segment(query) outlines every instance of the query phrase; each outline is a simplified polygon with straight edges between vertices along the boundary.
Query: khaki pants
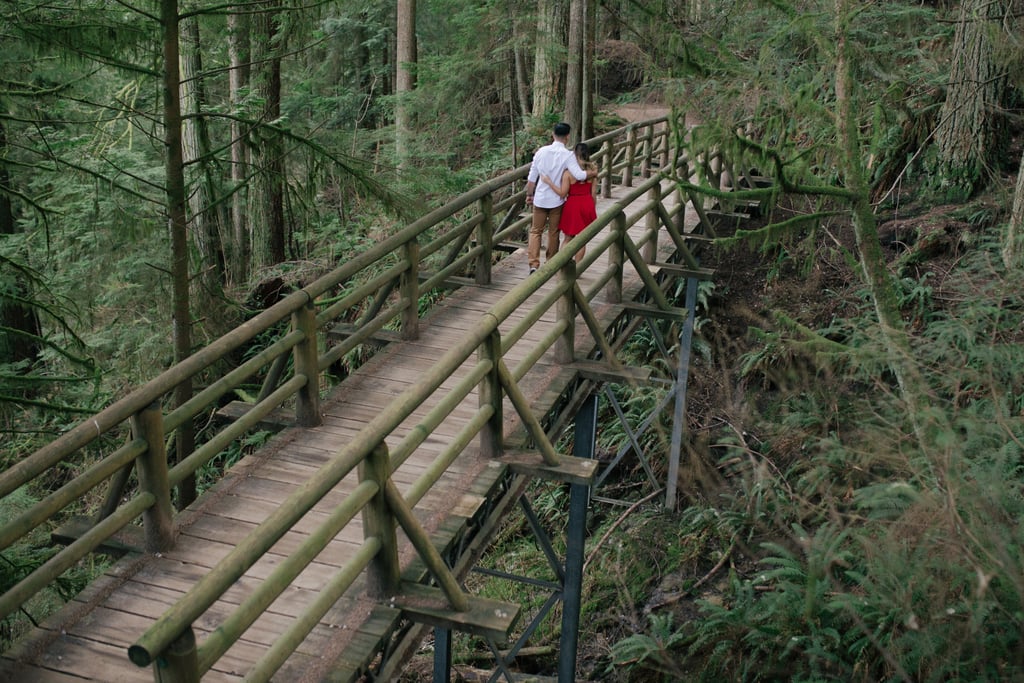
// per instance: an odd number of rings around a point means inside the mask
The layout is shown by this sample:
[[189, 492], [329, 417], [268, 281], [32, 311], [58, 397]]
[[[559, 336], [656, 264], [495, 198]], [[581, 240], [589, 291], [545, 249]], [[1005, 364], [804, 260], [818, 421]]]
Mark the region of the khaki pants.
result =
[[533, 206], [532, 221], [528, 238], [528, 251], [529, 267], [532, 269], [540, 267], [540, 252], [541, 240], [546, 228], [546, 248], [545, 257], [548, 261], [557, 253], [559, 245], [559, 231], [558, 227], [562, 211], [562, 206], [546, 209]]

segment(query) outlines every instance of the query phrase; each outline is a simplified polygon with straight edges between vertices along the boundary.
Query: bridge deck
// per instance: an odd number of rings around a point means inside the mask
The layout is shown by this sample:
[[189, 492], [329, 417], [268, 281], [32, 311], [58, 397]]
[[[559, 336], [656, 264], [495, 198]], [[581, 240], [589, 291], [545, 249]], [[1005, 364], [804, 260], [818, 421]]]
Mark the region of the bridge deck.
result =
[[[451, 292], [422, 323], [419, 340], [391, 344], [333, 390], [322, 406], [324, 421], [318, 428], [286, 428], [260, 450], [237, 463], [228, 474], [184, 513], [175, 548], [159, 556], [130, 553], [0, 660], [0, 679], [15, 681], [153, 681], [153, 671], [132, 665], [126, 654], [129, 645], [274, 508], [431, 365], [484, 311], [527, 276], [525, 248], [497, 263], [489, 286], [467, 286]], [[345, 680], [367, 662], [399, 618], [398, 610], [366, 600], [356, 588], [355, 594], [339, 601], [274, 678], [287, 681]], [[204, 678], [208, 681], [236, 681], [312, 599], [363, 540], [361, 523], [352, 523], [338, 535], [286, 593], [272, 605]], [[443, 478], [416, 507], [417, 516], [439, 544], [456, 537], [490, 495], [498, 495], [496, 482], [504, 469], [479, 457], [475, 444], [466, 449]], [[315, 510], [286, 534], [265, 558], [250, 569], [222, 599], [193, 625], [200, 643], [302, 539], [331, 505], [340, 502], [356, 483], [354, 474], [328, 495]], [[476, 409], [476, 392], [395, 472], [394, 481], [403, 492], [462, 428], [461, 420]], [[574, 377], [573, 371], [553, 362], [551, 350], [519, 384], [541, 416]], [[512, 348], [505, 360], [512, 368], [542, 336], [555, 315], [552, 311]], [[598, 297], [592, 307], [605, 326], [622, 312]], [[506, 434], [522, 433], [518, 418], [506, 399]], [[623, 296], [632, 297], [639, 288], [638, 278], [628, 263]], [[578, 353], [587, 352], [587, 327], [577, 323]], [[663, 231], [658, 260], [672, 250]], [[625, 191], [615, 188], [612, 199], [599, 199], [599, 212]], [[590, 281], [585, 272], [580, 279], [584, 291]], [[643, 227], [634, 227], [633, 238], [638, 238]], [[432, 406], [424, 405], [416, 413], [422, 415]], [[549, 283], [533, 296], [542, 297]]]

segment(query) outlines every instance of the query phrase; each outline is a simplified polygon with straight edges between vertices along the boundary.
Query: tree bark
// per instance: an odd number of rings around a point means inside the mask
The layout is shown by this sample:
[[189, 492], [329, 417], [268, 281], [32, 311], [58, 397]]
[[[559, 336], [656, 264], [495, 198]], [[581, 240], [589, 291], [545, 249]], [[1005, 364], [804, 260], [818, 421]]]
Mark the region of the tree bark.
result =
[[[225, 246], [225, 256], [227, 263], [227, 282], [232, 283], [244, 283], [248, 276], [251, 259], [246, 197], [249, 153], [245, 138], [248, 133], [237, 119], [232, 118], [230, 129], [230, 140], [232, 197], [231, 206], [232, 238]], [[242, 111], [242, 92], [249, 84], [249, 17], [243, 13], [229, 13], [227, 18], [229, 66], [229, 100], [233, 112]]]
[[413, 117], [408, 97], [415, 89], [415, 71], [417, 59], [416, 28], [416, 0], [397, 0], [396, 40], [396, 65], [395, 90], [396, 98], [395, 115], [396, 137], [396, 155], [399, 167], [404, 166], [409, 154], [409, 140], [412, 133]]
[[563, 0], [538, 0], [536, 41], [534, 66], [533, 113], [534, 117], [542, 117], [560, 109], [557, 102], [561, 94], [562, 75], [564, 71], [567, 24], [566, 6]]
[[985, 185], [990, 174], [989, 165], [996, 151], [999, 127], [998, 113], [1006, 83], [1006, 71], [995, 59], [992, 33], [997, 29], [1006, 9], [1004, 0], [963, 0], [953, 42], [950, 79], [935, 136], [939, 159], [939, 171], [943, 186], [949, 190], [950, 199], [965, 199]]
[[575, 135], [581, 137], [583, 129], [583, 81], [584, 77], [586, 21], [586, 0], [571, 0], [569, 7], [568, 40], [566, 62], [566, 75], [565, 106], [563, 120], [570, 124]]
[[1005, 266], [1009, 269], [1018, 269], [1024, 266], [1024, 153], [1022, 156], [1016, 182], [1014, 198], [1009, 222], [1002, 249], [1002, 255]]
[[[280, 137], [269, 128], [263, 127], [254, 132], [255, 139], [251, 153], [253, 172], [249, 195], [249, 216], [252, 229], [251, 246], [253, 272], [282, 262], [286, 259], [284, 213], [284, 171], [283, 148]], [[280, 118], [281, 72], [279, 18], [280, 0], [271, 0], [260, 4], [262, 11], [255, 14], [253, 24], [253, 64], [258, 65], [251, 75], [251, 88], [262, 106], [259, 118], [262, 125], [277, 123]]]
[[[192, 352], [191, 331], [189, 260], [182, 136], [179, 59], [179, 22], [177, 0], [161, 0], [161, 17], [164, 67], [163, 80], [163, 98], [166, 165], [166, 197], [171, 246], [171, 260], [173, 312], [174, 362], [178, 363], [186, 359]], [[186, 420], [175, 433], [175, 459], [178, 463], [194, 450], [194, 429], [191, 421]], [[192, 398], [192, 378], [185, 378], [175, 387], [174, 406], [179, 408]], [[183, 508], [194, 500], [196, 491], [194, 475], [179, 485], [178, 505]]]
[[197, 275], [193, 280], [193, 300], [198, 304], [198, 310], [210, 310], [210, 306], [219, 306], [224, 280], [224, 264], [221, 233], [222, 206], [214, 200], [220, 195], [218, 175], [215, 170], [206, 122], [203, 116], [205, 96], [202, 72], [200, 32], [198, 17], [193, 16], [182, 21], [182, 82], [181, 97], [183, 114], [183, 152], [185, 164], [190, 169], [186, 176], [189, 213], [189, 231], [198, 256]]

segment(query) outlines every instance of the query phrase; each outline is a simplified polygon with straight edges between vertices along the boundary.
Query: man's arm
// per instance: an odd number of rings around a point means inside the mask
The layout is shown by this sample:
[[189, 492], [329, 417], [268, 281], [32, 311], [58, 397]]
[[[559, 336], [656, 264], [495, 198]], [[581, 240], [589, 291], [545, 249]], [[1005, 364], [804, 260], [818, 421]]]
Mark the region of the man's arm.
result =
[[533, 181], [528, 181], [526, 187], [526, 204], [532, 204], [535, 191], [536, 187], [536, 183]]

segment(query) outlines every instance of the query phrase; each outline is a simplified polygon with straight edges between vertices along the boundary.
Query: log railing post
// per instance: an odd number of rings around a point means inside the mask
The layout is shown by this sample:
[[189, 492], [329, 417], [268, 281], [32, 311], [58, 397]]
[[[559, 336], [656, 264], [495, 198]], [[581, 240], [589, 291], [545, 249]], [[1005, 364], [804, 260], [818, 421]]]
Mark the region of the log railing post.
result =
[[622, 183], [624, 187], [632, 187], [633, 177], [633, 168], [635, 163], [637, 139], [636, 129], [630, 125], [627, 132], [626, 151], [626, 161], [622, 179]]
[[404, 244], [404, 257], [408, 263], [408, 267], [402, 275], [400, 287], [401, 297], [409, 302], [402, 314], [401, 323], [401, 339], [410, 340], [419, 338], [419, 297], [420, 245], [414, 237]]
[[316, 328], [316, 314], [314, 302], [311, 300], [291, 315], [294, 328], [303, 332], [304, 340], [293, 349], [295, 376], [302, 375], [306, 376], [306, 383], [297, 393], [296, 414], [296, 421], [299, 426], [312, 427], [322, 423], [320, 411], [318, 353], [318, 344]]
[[558, 342], [555, 346], [555, 362], [560, 363], [572, 363], [575, 359], [574, 345], [575, 337], [575, 324], [576, 313], [573, 289], [576, 278], [576, 260], [570, 259], [559, 271], [559, 286], [563, 288], [564, 293], [556, 302], [556, 316], [559, 321], [564, 321], [565, 328]]
[[498, 367], [501, 359], [501, 334], [495, 329], [478, 348], [478, 357], [481, 362], [491, 362], [492, 368], [480, 382], [478, 393], [480, 408], [491, 406], [492, 414], [480, 432], [480, 450], [482, 457], [489, 458], [500, 457], [503, 452], [503, 394]]
[[159, 403], [154, 402], [131, 418], [131, 426], [134, 437], [144, 439], [148, 445], [146, 451], [138, 459], [138, 472], [140, 488], [154, 496], [155, 502], [144, 514], [144, 530], [146, 551], [152, 553], [165, 552], [173, 546], [174, 540], [173, 509], [169, 482], [167, 456], [162, 418]]
[[645, 262], [649, 264], [656, 262], [659, 228], [661, 223], [657, 207], [661, 204], [662, 198], [662, 190], [660, 182], [652, 186], [649, 195], [649, 200], [654, 202], [654, 208], [648, 212], [645, 218], [645, 227], [647, 235], [642, 254]]
[[378, 491], [362, 511], [365, 538], [378, 537], [381, 548], [367, 567], [366, 583], [368, 595], [375, 600], [396, 593], [400, 584], [400, 571], [395, 518], [392, 516], [385, 492], [390, 475], [388, 447], [382, 442], [359, 464], [359, 477], [361, 481], [372, 480], [378, 485]]
[[479, 199], [481, 220], [477, 227], [477, 239], [482, 251], [477, 259], [475, 271], [475, 283], [481, 285], [491, 284], [491, 278], [494, 220], [493, 213], [493, 196], [490, 192]]
[[625, 258], [625, 250], [624, 241], [627, 237], [626, 232], [626, 216], [620, 211], [615, 217], [612, 226], [614, 238], [611, 243], [608, 250], [608, 267], [614, 270], [614, 276], [610, 278], [606, 286], [605, 293], [606, 301], [613, 304], [622, 303], [622, 291], [623, 273]]
[[647, 126], [644, 144], [644, 150], [641, 163], [641, 176], [646, 179], [650, 177], [651, 167], [651, 162], [654, 151], [654, 132], [653, 123]]
[[600, 173], [601, 179], [601, 196], [604, 198], [611, 198], [612, 175], [614, 164], [615, 147], [612, 140], [605, 140], [603, 147], [603, 152], [601, 155], [601, 162], [603, 166]]
[[154, 659], [152, 666], [156, 683], [199, 683], [200, 679], [195, 633], [190, 626], [173, 641], [161, 655]]

